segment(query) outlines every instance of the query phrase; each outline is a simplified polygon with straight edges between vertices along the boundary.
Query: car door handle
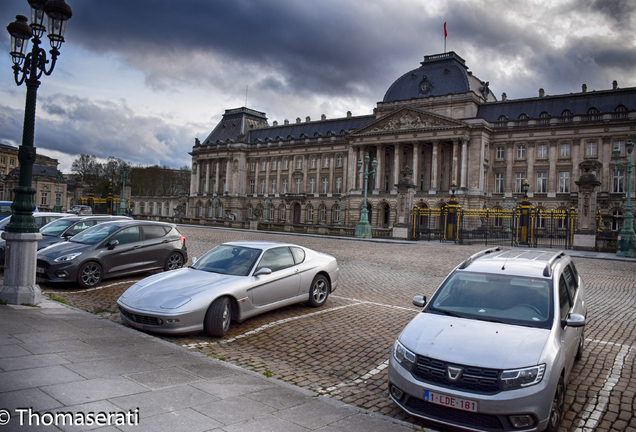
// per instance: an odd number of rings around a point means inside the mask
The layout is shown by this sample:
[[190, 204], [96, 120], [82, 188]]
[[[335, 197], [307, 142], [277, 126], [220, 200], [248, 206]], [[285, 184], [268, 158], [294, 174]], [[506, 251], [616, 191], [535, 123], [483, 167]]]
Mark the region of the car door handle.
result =
[[138, 246], [134, 246], [133, 249], [138, 249], [142, 247], [142, 245], [136, 245]]

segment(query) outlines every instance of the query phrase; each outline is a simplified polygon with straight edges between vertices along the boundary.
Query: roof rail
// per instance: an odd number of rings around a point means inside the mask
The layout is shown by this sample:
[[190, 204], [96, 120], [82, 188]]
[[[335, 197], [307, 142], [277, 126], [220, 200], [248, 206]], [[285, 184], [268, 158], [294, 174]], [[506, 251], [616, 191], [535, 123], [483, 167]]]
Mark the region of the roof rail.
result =
[[549, 259], [543, 272], [543, 276], [547, 277], [551, 277], [552, 275], [552, 264], [557, 260], [566, 255], [564, 251], [563, 251], [556, 253], [554, 256]]
[[464, 269], [470, 265], [474, 260], [484, 255], [503, 250], [499, 247], [495, 247], [497, 248], [492, 248], [484, 250], [474, 254], [461, 263], [458, 268], [460, 269]]

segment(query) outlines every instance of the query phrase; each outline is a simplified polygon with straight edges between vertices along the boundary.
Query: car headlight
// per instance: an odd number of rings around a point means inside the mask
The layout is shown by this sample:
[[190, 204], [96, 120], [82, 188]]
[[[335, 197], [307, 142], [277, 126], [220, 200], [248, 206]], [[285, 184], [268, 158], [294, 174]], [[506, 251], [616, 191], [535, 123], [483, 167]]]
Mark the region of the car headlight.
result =
[[512, 390], [531, 386], [540, 383], [545, 373], [545, 363], [537, 366], [527, 368], [502, 371], [500, 378], [501, 390]]
[[78, 253], [72, 253], [67, 255], [61, 256], [55, 259], [54, 258], [54, 262], [65, 262], [70, 261], [81, 255], [81, 252], [76, 252]]
[[416, 355], [412, 352], [406, 348], [397, 340], [396, 340], [394, 344], [392, 352], [395, 359], [399, 364], [407, 370], [411, 371], [413, 367], [416, 362]]

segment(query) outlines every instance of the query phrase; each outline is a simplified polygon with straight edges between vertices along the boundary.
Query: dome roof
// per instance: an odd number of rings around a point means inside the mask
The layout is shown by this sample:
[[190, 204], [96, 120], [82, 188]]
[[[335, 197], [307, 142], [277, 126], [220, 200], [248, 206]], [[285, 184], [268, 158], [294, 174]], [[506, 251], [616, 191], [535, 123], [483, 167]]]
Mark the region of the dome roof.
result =
[[383, 102], [389, 102], [422, 98], [466, 93], [471, 91], [488, 101], [496, 101], [496, 97], [488, 87], [488, 83], [480, 80], [469, 72], [464, 60], [453, 51], [448, 53], [426, 56], [420, 67], [405, 74], [393, 83], [384, 96]]

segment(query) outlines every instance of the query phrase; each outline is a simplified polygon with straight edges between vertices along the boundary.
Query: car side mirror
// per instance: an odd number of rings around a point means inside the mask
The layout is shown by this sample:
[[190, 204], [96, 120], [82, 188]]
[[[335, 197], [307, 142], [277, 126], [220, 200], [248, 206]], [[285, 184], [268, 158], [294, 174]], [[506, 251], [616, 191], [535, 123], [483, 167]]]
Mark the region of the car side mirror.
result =
[[562, 325], [563, 323], [565, 328], [565, 326], [574, 327], [583, 327], [586, 323], [586, 319], [583, 315], [571, 313], [572, 314], [569, 314], [566, 320], [562, 320]]
[[426, 296], [418, 295], [416, 295], [413, 299], [413, 303], [415, 306], [423, 308], [426, 305], [427, 301]]
[[253, 276], [255, 276], [268, 275], [272, 273], [272, 270], [269, 268], [262, 268], [255, 272]]
[[119, 245], [119, 242], [116, 238], [115, 240], [111, 240], [108, 244], [108, 248], [111, 249], [112, 249], [118, 245]]

